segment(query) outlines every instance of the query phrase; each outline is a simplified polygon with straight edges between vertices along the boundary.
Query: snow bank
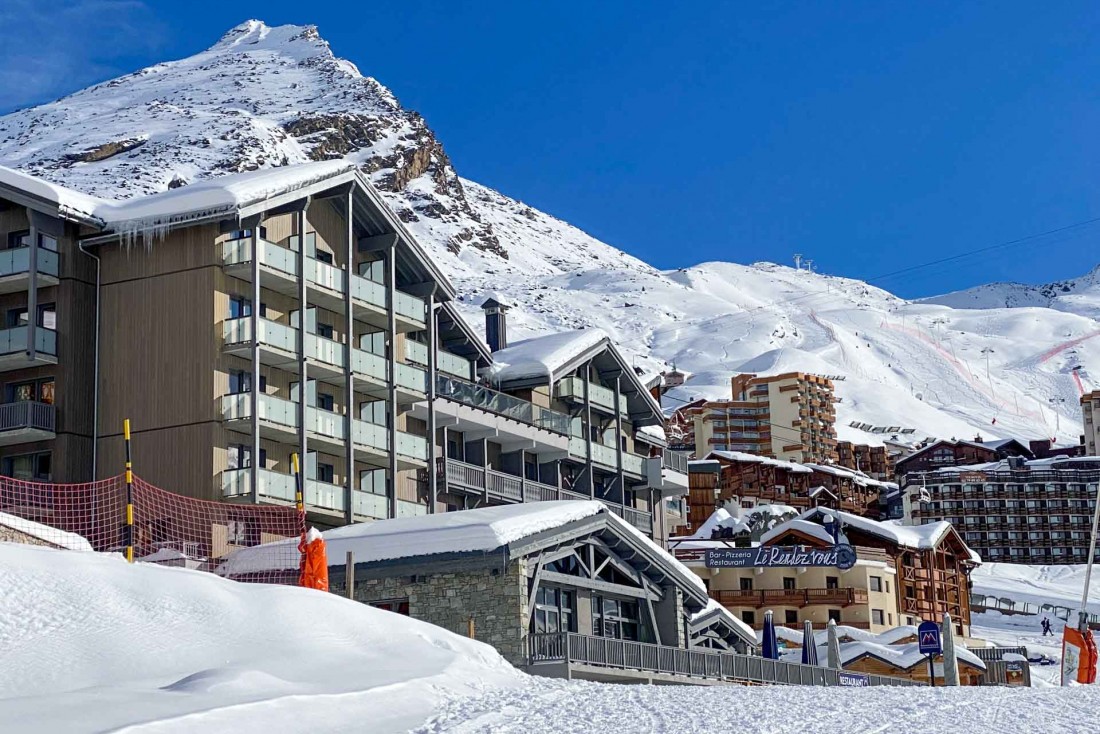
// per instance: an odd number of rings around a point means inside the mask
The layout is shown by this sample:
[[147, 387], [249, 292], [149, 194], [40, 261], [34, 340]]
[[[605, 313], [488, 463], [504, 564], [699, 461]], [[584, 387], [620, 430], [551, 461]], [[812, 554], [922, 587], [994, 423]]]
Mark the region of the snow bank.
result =
[[4, 526], [68, 550], [92, 552], [93, 548], [88, 540], [78, 534], [60, 530], [56, 528], [6, 513], [0, 512], [0, 526]]
[[525, 679], [488, 646], [436, 627], [315, 590], [234, 583], [208, 573], [143, 564], [128, 564], [116, 556], [0, 544], [0, 646], [4, 651], [4, 665], [0, 667], [0, 719], [4, 732], [102, 731], [157, 721], [157, 732], [229, 731], [240, 732], [286, 731], [291, 720], [311, 730], [364, 730], [364, 721], [371, 732], [404, 731], [424, 720], [443, 696], [462, 695], [491, 686], [513, 686]]

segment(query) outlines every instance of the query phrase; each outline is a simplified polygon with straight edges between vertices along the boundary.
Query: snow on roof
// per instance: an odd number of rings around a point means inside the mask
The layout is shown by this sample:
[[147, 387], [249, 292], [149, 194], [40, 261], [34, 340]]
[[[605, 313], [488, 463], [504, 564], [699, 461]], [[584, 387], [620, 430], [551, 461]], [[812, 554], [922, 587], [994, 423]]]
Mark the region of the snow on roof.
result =
[[717, 508], [692, 535], [686, 537], [704, 539], [711, 539], [713, 531], [721, 527], [723, 522], [731, 519], [732, 517], [729, 512], [722, 508]]
[[[705, 585], [693, 572], [629, 523], [610, 512], [602, 502], [565, 500], [514, 504], [399, 518], [350, 525], [322, 532], [331, 565], [342, 564], [347, 552], [352, 551], [356, 564], [464, 552], [488, 552], [538, 533], [602, 513], [618, 531], [646, 547], [688, 585], [692, 586], [703, 596], [707, 594]], [[236, 576], [267, 571], [289, 569], [290, 555], [271, 551], [279, 547], [300, 542], [296, 537], [235, 551], [214, 572], [224, 576]]]
[[891, 483], [878, 481], [862, 473], [842, 467], [809, 463], [804, 465], [812, 470], [831, 475], [853, 480], [857, 485], [864, 486], [893, 487], [897, 485]]
[[574, 358], [608, 340], [607, 334], [598, 328], [554, 333], [517, 342], [493, 354], [493, 364], [489, 370], [492, 380], [497, 382], [544, 377], [552, 383], [559, 372]]
[[[1072, 470], [1075, 464], [1085, 464], [1087, 468], [1091, 468], [1091, 464], [1100, 463], [1100, 456], [1070, 457], [1054, 456], [1044, 458], [1024, 461], [1024, 465], [1027, 469]], [[955, 474], [971, 472], [990, 472], [1007, 471], [1012, 470], [1007, 460], [1003, 459], [995, 462], [936, 468], [932, 473], [947, 474]]]
[[650, 437], [659, 440], [663, 445], [667, 440], [666, 433], [664, 427], [658, 424], [653, 425], [646, 425], [638, 429], [637, 433], [642, 434], [646, 437]]
[[[825, 508], [812, 508], [802, 513], [799, 517], [775, 528], [772, 533], [779, 531], [790, 524], [801, 520], [813, 523], [815, 518], [828, 514], [838, 517], [844, 527], [854, 528], [889, 541], [901, 547], [922, 550], [934, 549], [939, 543], [952, 529], [952, 525], [944, 520], [923, 525], [907, 526], [891, 521], [881, 522], [842, 511]], [[980, 563], [981, 557], [968, 548], [971, 559]]]
[[716, 451], [709, 452], [706, 458], [715, 456], [732, 461], [747, 463], [756, 463], [784, 469], [797, 473], [811, 473], [812, 470], [800, 464], [774, 459], [769, 457], [735, 451]]
[[[353, 552], [356, 563], [361, 563], [449, 553], [494, 550], [522, 538], [606, 511], [603, 503], [592, 501], [548, 501], [487, 507], [463, 511], [439, 513], [349, 525], [322, 532], [330, 559], [343, 559], [348, 551]], [[236, 551], [216, 571], [222, 575], [238, 575], [278, 569], [287, 561], [278, 554], [270, 552], [272, 546], [298, 543], [297, 537]]]
[[734, 629], [738, 632], [740, 636], [748, 642], [757, 642], [757, 637], [754, 629], [734, 615], [723, 605], [714, 599], [710, 599], [702, 609], [690, 616], [690, 622], [695, 622], [705, 617], [713, 614], [721, 618]]
[[61, 215], [96, 224], [104, 229], [132, 235], [137, 232], [163, 230], [171, 224], [206, 216], [229, 212], [352, 170], [356, 167], [345, 160], [330, 160], [293, 165], [229, 175], [201, 181], [161, 193], [120, 201], [113, 201], [85, 195], [9, 168], [0, 167], [0, 183], [31, 194], [57, 206]]
[[[878, 634], [844, 625], [836, 625], [839, 639], [847, 638], [852, 641], [840, 643], [841, 661], [844, 666], [864, 655], [872, 655], [900, 669], [908, 669], [928, 659], [919, 652], [919, 642], [897, 644], [898, 640], [916, 637], [917, 627], [905, 625], [890, 629]], [[802, 630], [776, 626], [776, 638], [801, 646], [806, 643]], [[967, 664], [984, 671], [987, 667], [977, 656], [961, 645], [956, 645], [956, 652], [959, 662]], [[814, 632], [814, 644], [818, 646], [819, 660], [826, 660], [828, 633], [826, 629]], [[783, 659], [800, 663], [800, 651], [790, 651], [783, 654]], [[757, 640], [762, 640], [762, 631], [756, 631]]]
[[767, 544], [787, 531], [796, 531], [831, 545], [834, 541], [831, 535], [819, 524], [799, 518], [795, 518], [779, 525], [762, 535], [760, 539], [760, 544]]
[[56, 547], [71, 550], [92, 552], [93, 548], [87, 539], [78, 534], [60, 530], [51, 526], [22, 518], [11, 514], [0, 512], [0, 525], [4, 526], [44, 541]]

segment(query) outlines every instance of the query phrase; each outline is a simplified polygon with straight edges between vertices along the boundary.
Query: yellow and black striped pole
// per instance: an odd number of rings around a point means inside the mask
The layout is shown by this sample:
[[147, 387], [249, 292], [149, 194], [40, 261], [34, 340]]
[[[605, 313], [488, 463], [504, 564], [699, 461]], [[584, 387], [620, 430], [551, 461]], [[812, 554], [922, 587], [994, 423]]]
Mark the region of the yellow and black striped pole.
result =
[[299, 456], [297, 453], [291, 453], [291, 459], [292, 469], [295, 480], [295, 504], [298, 516], [299, 532], [304, 537], [306, 531], [305, 524], [304, 498], [302, 481], [300, 469]]
[[125, 467], [126, 499], [126, 558], [128, 562], [132, 563], [134, 559], [134, 536], [133, 483], [130, 423], [129, 419], [124, 419]]

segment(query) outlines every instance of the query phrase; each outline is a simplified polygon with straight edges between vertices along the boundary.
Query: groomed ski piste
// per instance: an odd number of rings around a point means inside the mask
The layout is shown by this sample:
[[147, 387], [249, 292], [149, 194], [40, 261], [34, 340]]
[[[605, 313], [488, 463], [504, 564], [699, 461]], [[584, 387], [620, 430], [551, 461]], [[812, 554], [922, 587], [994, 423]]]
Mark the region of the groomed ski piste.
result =
[[[527, 676], [508, 665], [492, 648], [435, 627], [314, 590], [235, 583], [208, 573], [142, 564], [128, 565], [119, 556], [0, 544], [0, 721], [5, 734], [16, 732], [323, 732], [514, 733], [635, 732], [750, 732], [969, 732], [1002, 729], [1023, 732], [1095, 732], [1100, 687], [970, 688], [870, 688], [632, 686], [560, 681]], [[1004, 577], [1006, 594], [1015, 585], [1041, 580], [1066, 598], [1073, 598], [1077, 572], [1018, 567], [1020, 573], [987, 574], [979, 579], [984, 588]], [[1009, 625], [987, 613], [976, 621], [976, 634], [993, 629], [1005, 645], [1039, 636], [1039, 618], [1014, 617]]]

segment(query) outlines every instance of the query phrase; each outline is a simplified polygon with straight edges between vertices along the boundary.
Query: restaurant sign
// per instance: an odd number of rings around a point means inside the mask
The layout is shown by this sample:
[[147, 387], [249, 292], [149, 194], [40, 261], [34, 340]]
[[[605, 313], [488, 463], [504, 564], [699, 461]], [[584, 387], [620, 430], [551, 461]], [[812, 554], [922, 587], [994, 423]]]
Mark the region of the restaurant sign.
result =
[[960, 481], [963, 483], [981, 483], [985, 482], [987, 477], [985, 472], [975, 471], [968, 471], [966, 472], [960, 472]]
[[750, 568], [761, 567], [774, 568], [797, 567], [834, 567], [846, 571], [854, 566], [857, 559], [856, 550], [851, 546], [844, 543], [825, 548], [816, 548], [804, 546], [764, 546], [752, 548], [735, 548], [707, 549], [705, 559], [705, 566], [709, 568]]

